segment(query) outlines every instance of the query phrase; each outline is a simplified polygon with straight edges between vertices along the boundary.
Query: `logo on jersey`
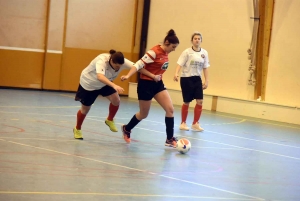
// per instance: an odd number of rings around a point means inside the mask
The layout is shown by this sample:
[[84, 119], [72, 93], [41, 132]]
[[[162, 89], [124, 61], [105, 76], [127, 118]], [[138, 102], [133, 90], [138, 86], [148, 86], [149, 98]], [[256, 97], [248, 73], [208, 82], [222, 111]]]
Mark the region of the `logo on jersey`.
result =
[[205, 58], [205, 55], [203, 54], [200, 55], [202, 56], [200, 57]]
[[168, 67], [169, 62], [165, 62], [162, 66], [161, 69], [166, 70]]

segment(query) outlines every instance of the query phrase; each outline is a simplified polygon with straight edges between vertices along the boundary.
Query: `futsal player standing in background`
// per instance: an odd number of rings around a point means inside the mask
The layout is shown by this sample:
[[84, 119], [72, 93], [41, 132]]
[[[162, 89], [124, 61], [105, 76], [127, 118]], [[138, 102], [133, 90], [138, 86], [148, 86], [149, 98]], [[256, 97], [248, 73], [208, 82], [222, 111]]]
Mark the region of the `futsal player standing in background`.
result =
[[[202, 39], [202, 35], [198, 32], [194, 32], [191, 37], [192, 47], [186, 49], [182, 53], [177, 62], [177, 66], [175, 72], [174, 81], [178, 81], [179, 76], [178, 74], [181, 68], [182, 69], [180, 77], [180, 84], [182, 92], [183, 100], [183, 104], [181, 110], [181, 121], [180, 130], [190, 130], [186, 123], [188, 112], [189, 105], [192, 100], [196, 99], [196, 104], [194, 108], [194, 119], [192, 124], [191, 129], [195, 131], [203, 131], [204, 129], [200, 127], [199, 121], [202, 112], [203, 96], [203, 92], [208, 86], [209, 79], [208, 76], [208, 68], [210, 65], [209, 60], [208, 53], [205, 49], [201, 48]], [[204, 76], [206, 82], [202, 83], [201, 75], [202, 69]]]

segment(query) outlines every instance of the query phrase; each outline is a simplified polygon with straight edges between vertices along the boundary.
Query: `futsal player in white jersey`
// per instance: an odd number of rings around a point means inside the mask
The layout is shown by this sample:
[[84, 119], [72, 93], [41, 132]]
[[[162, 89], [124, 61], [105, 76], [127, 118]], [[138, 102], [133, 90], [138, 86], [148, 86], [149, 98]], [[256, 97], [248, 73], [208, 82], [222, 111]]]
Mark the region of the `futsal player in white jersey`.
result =
[[[119, 108], [120, 100], [119, 93], [125, 92], [123, 88], [117, 85], [112, 82], [118, 75], [123, 69], [127, 69], [136, 68], [131, 61], [125, 59], [122, 53], [114, 50], [110, 50], [110, 52], [98, 55], [82, 72], [80, 78], [80, 83], [74, 100], [81, 102], [81, 109], [77, 113], [77, 120], [75, 128], [73, 130], [75, 140], [76, 139], [83, 139], [81, 128], [82, 124], [92, 105], [98, 96], [101, 95], [106, 98], [110, 101], [108, 118], [105, 121], [106, 125], [108, 125], [111, 131], [116, 132], [118, 131], [115, 125], [113, 120]], [[150, 72], [144, 69], [143, 69], [138, 72], [146, 74]]]
[[[210, 66], [209, 61], [208, 53], [205, 49], [201, 48], [202, 39], [202, 35], [198, 32], [194, 32], [191, 37], [192, 47], [187, 49], [183, 51], [177, 62], [177, 66], [175, 72], [174, 81], [178, 81], [179, 76], [179, 72], [181, 69], [180, 80], [180, 84], [182, 92], [183, 100], [183, 104], [181, 110], [181, 121], [180, 130], [190, 130], [186, 123], [188, 112], [189, 105], [192, 100], [196, 99], [196, 104], [194, 108], [194, 119], [192, 124], [191, 129], [195, 131], [203, 131], [204, 129], [200, 127], [199, 120], [202, 112], [203, 94], [203, 90], [208, 87], [208, 67]], [[201, 75], [202, 69], [205, 80], [204, 84], [202, 82]]]

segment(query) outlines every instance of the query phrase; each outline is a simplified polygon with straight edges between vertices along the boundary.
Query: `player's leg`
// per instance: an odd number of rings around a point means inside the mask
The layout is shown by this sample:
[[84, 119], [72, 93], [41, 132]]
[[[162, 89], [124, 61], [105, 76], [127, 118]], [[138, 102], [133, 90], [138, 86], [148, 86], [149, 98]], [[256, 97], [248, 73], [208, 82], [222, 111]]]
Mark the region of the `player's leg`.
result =
[[114, 89], [110, 87], [112, 89], [107, 88], [107, 92], [109, 89], [109, 91], [113, 90], [115, 92], [109, 95], [105, 96], [110, 102], [109, 109], [109, 113], [107, 119], [105, 120], [105, 124], [109, 127], [111, 131], [116, 132], [118, 131], [117, 127], [116, 127], [114, 122], [114, 118], [119, 108], [120, 102], [120, 98], [118, 94]]
[[151, 105], [151, 100], [146, 100], [148, 101], [143, 100], [139, 100], [139, 105], [140, 111], [135, 114], [131, 119], [128, 124], [122, 126], [123, 136], [124, 140], [128, 143], [130, 143], [130, 135], [131, 131], [141, 120], [146, 118], [148, 115]]
[[181, 109], [181, 124], [179, 128], [181, 130], [189, 130], [189, 128], [186, 123], [186, 121], [188, 114], [189, 105], [190, 103], [193, 99], [193, 92], [192, 87], [193, 89], [193, 83], [189, 77], [181, 77], [180, 80], [180, 84], [182, 93], [183, 103]]
[[192, 129], [195, 131], [202, 131], [205, 129], [201, 128], [201, 127], [199, 123], [200, 118], [202, 113], [202, 107], [203, 99], [196, 99], [196, 104], [194, 108], [194, 118], [192, 126]]
[[124, 125], [121, 126], [122, 131], [124, 140], [128, 143], [130, 143], [131, 139], [130, 138], [131, 131], [141, 120], [146, 118], [148, 115], [151, 105], [152, 99], [154, 95], [152, 90], [155, 86], [156, 83], [152, 81], [144, 80], [140, 80], [138, 84], [137, 92], [138, 92], [139, 105], [140, 111], [135, 114], [131, 119], [128, 124]]
[[166, 146], [175, 147], [176, 147], [176, 144], [177, 140], [174, 136], [174, 108], [169, 94], [167, 90], [162, 90], [164, 91], [161, 91], [154, 96], [154, 98], [162, 107], [165, 111], [166, 112], [165, 117], [165, 121], [167, 138], [165, 144]]
[[82, 134], [81, 129], [83, 122], [91, 107], [97, 97], [98, 96], [96, 91], [88, 91], [84, 89], [81, 85], [79, 85], [75, 98], [76, 101], [80, 101], [81, 103], [81, 107], [78, 111], [77, 114], [76, 125], [73, 130], [75, 140], [76, 139], [82, 140], [83, 138]]
[[189, 102], [185, 102], [182, 104], [181, 111], [181, 123], [179, 129], [182, 130], [189, 130], [189, 128], [186, 123], [186, 121], [188, 114]]
[[202, 82], [200, 76], [197, 80], [197, 86], [194, 90], [195, 94], [194, 93], [194, 97], [196, 100], [196, 104], [194, 108], [194, 118], [192, 126], [191, 125], [192, 130], [197, 131], [202, 131], [205, 129], [201, 128], [201, 127], [199, 123], [200, 117], [202, 113], [203, 95]]

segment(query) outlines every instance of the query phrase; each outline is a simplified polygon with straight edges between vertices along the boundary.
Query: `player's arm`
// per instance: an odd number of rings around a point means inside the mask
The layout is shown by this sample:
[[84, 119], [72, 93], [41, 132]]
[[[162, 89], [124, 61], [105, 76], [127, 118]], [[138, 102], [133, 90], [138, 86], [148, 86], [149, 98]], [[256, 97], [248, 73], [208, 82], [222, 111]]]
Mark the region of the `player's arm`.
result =
[[96, 66], [97, 79], [104, 84], [109, 86], [113, 88], [119, 93], [123, 93], [124, 91], [125, 90], [121, 87], [115, 84], [108, 79], [105, 75], [105, 71], [106, 71], [105, 67], [106, 65], [104, 60], [103, 59], [99, 59], [99, 61], [97, 61]]
[[188, 59], [188, 55], [186, 51], [183, 51], [180, 56], [177, 62], [178, 65], [177, 66], [175, 70], [174, 79], [174, 81], [178, 81], [179, 75], [178, 76], [180, 69], [181, 71], [182, 65], [183, 67], [186, 63]]
[[208, 87], [209, 78], [208, 73], [208, 67], [210, 67], [209, 56], [208, 58], [208, 54], [206, 51], [205, 61], [203, 71], [205, 81], [202, 85], [204, 90], [205, 89]]
[[161, 75], [155, 75], [151, 73], [147, 70], [144, 68], [138, 70], [135, 65], [133, 66], [132, 66], [130, 70], [127, 74], [128, 75], [122, 76], [121, 75], [121, 80], [123, 81], [129, 79], [132, 75], [138, 71], [143, 74], [147, 76], [152, 78], [155, 82], [156, 80], [156, 82], [161, 80]]
[[155, 81], [159, 81], [161, 79], [161, 75], [155, 75], [150, 72], [144, 68], [145, 65], [151, 63], [153, 63], [156, 56], [155, 52], [153, 50], [149, 50], [142, 58], [135, 63], [126, 76], [122, 76], [121, 79], [122, 81], [127, 79], [131, 77], [136, 71], [138, 71], [143, 74], [155, 80]]
[[208, 75], [208, 68], [203, 68], [203, 72], [205, 80], [205, 81], [202, 86], [204, 90], [205, 89], [208, 87], [209, 78]]
[[155, 75], [150, 72], [144, 68], [143, 68], [139, 70], [139, 72], [151, 78], [155, 81], [157, 82], [161, 80], [161, 75]]
[[178, 64], [175, 70], [174, 79], [172, 80], [177, 81], [178, 81], [179, 75], [178, 74], [181, 68], [180, 64], [179, 66]]
[[106, 78], [104, 74], [98, 73], [97, 74], [97, 78], [98, 80], [106, 85], [107, 85], [113, 88], [119, 93], [123, 93], [124, 91], [125, 90], [121, 87], [117, 85], [112, 82], [107, 78]]

